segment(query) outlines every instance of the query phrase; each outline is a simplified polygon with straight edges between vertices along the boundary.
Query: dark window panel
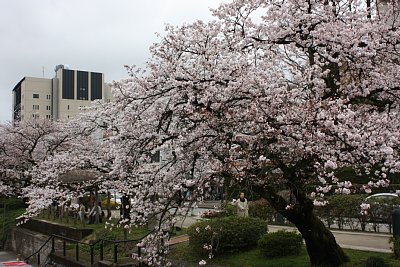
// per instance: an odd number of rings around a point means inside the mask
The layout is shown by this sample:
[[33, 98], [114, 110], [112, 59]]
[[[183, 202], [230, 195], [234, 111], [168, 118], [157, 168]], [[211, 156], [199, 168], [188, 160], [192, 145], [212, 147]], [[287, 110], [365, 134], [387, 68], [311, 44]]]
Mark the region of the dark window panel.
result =
[[21, 83], [19, 83], [14, 89], [15, 95], [14, 93], [15, 99], [15, 104], [13, 112], [14, 112], [14, 119], [19, 120], [20, 113], [21, 107]]
[[91, 100], [102, 99], [102, 89], [103, 85], [102, 80], [102, 73], [91, 72]]
[[77, 99], [80, 100], [88, 100], [88, 72], [81, 71], [77, 71]]
[[74, 99], [74, 71], [72, 70], [63, 69], [62, 84], [62, 98], [65, 99]]

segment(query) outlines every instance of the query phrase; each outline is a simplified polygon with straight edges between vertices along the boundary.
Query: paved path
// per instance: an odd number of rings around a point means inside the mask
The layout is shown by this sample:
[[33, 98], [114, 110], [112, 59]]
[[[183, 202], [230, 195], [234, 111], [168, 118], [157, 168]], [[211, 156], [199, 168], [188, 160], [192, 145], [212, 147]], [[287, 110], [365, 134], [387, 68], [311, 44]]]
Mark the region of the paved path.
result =
[[11, 261], [15, 261], [17, 257], [15, 256], [17, 255], [12, 252], [0, 251], [0, 262]]
[[[392, 252], [390, 248], [389, 240], [391, 236], [390, 234], [376, 233], [342, 231], [332, 230], [337, 242], [341, 247], [346, 248], [354, 249], [356, 250], [371, 251], [387, 253], [391, 253]], [[186, 218], [182, 217], [178, 219], [177, 223], [174, 225], [185, 228], [202, 219], [197, 216], [187, 216]], [[290, 231], [297, 231], [297, 229], [293, 227], [272, 225], [269, 225], [269, 231], [273, 232], [284, 229]], [[174, 244], [187, 241], [188, 237], [179, 240], [173, 240]]]
[[[345, 231], [340, 231], [332, 230], [337, 242], [342, 248], [348, 248], [358, 250], [391, 253], [389, 241], [391, 235], [378, 233], [351, 232]], [[297, 231], [297, 229], [293, 227], [269, 225], [269, 232], [275, 232], [284, 229], [290, 231]]]

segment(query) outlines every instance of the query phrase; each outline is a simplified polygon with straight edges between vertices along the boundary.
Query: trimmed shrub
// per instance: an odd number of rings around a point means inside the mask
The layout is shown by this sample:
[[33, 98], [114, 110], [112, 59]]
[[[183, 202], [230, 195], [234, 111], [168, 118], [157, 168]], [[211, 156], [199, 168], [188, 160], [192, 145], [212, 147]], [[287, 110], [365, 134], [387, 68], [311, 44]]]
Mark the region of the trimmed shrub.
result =
[[262, 237], [258, 242], [258, 247], [262, 255], [266, 257], [280, 257], [292, 255], [298, 255], [300, 252], [303, 244], [303, 240], [301, 235], [294, 232], [280, 231], [275, 232], [267, 234]]
[[274, 208], [270, 205], [268, 201], [264, 199], [259, 199], [261, 200], [254, 201], [249, 203], [249, 216], [259, 218], [267, 221], [268, 222], [273, 222], [275, 217], [277, 213]]
[[365, 267], [389, 267], [389, 266], [385, 261], [383, 258], [379, 257], [371, 256], [366, 260]]
[[[351, 229], [356, 229], [360, 223], [362, 230], [365, 230], [366, 216], [360, 214], [360, 206], [364, 201], [366, 195], [332, 195], [327, 198], [328, 203], [326, 206], [316, 207], [315, 208], [316, 215], [326, 222], [329, 228], [335, 221], [340, 230], [347, 226]], [[354, 219], [354, 218], [358, 219], [358, 224]]]
[[227, 216], [237, 216], [237, 207], [235, 205], [229, 204], [225, 204], [227, 205], [223, 207], [223, 209], [226, 217]]
[[215, 255], [228, 251], [234, 251], [243, 248], [254, 246], [256, 245], [259, 238], [269, 230], [265, 221], [257, 218], [245, 217], [225, 217], [223, 218], [217, 218], [212, 220], [197, 222], [188, 228], [189, 242], [191, 248], [197, 253], [203, 254], [212, 252]]

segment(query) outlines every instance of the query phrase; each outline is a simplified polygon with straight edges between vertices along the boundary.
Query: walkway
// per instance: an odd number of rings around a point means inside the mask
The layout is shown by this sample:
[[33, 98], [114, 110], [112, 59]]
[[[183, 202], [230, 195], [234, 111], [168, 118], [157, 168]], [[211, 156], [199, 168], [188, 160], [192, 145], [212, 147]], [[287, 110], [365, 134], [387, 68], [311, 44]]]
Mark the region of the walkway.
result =
[[[390, 248], [389, 240], [392, 235], [388, 234], [381, 233], [367, 232], [357, 232], [345, 231], [331, 230], [335, 237], [337, 242], [342, 248], [346, 248], [365, 251], [370, 251], [388, 253], [392, 252]], [[174, 225], [185, 228], [202, 219], [197, 216], [187, 216], [186, 218], [182, 217], [178, 219], [177, 223]], [[297, 231], [297, 229], [293, 227], [273, 225], [269, 225], [269, 232], [275, 232], [279, 230]], [[184, 242], [188, 240], [188, 238], [186, 235], [179, 239], [173, 238], [170, 240], [170, 244], [174, 244]]]
[[12, 253], [14, 252], [4, 251], [0, 251], [0, 262], [11, 261], [15, 261], [17, 258], [16, 254]]
[[[332, 230], [337, 242], [342, 248], [348, 248], [358, 250], [379, 252], [388, 253], [392, 252], [390, 248], [389, 240], [391, 236], [390, 234], [372, 233], [358, 232], [342, 231]], [[269, 225], [269, 232], [275, 232], [279, 230], [297, 231], [297, 229], [293, 227], [272, 225]]]

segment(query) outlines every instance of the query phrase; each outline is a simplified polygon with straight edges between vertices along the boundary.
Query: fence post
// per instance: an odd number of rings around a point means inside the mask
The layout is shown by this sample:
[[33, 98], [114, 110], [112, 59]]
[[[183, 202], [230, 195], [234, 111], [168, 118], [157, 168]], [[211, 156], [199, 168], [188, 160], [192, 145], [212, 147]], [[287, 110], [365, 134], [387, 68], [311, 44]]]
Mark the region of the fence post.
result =
[[91, 258], [91, 267], [94, 263], [94, 249], [93, 245], [90, 246], [90, 250], [91, 256], [90, 254]]
[[66, 256], [66, 242], [64, 238], [63, 241], [63, 256]]
[[76, 261], [79, 261], [79, 243], [76, 243], [76, 252], [75, 250], [76, 254]]
[[141, 252], [141, 246], [139, 245], [137, 245], [138, 251], [138, 258], [139, 262], [138, 267], [142, 267]]
[[100, 243], [100, 261], [104, 260], [103, 259], [103, 249], [104, 243], [103, 245], [103, 240], [101, 240]]
[[118, 244], [114, 244], [114, 263], [117, 263], [117, 250]]
[[55, 237], [53, 236], [52, 238], [51, 251], [53, 254], [55, 251]]

